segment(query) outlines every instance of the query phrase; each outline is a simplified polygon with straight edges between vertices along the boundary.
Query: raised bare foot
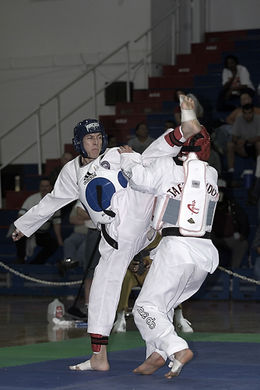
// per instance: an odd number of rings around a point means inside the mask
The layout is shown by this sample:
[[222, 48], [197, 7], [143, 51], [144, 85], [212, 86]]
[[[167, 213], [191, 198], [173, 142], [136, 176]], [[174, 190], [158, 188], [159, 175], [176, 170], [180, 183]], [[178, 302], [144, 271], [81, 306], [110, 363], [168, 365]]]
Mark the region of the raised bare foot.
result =
[[97, 354], [93, 354], [91, 358], [91, 359], [73, 366], [69, 366], [70, 369], [73, 370], [83, 371], [88, 370], [104, 371], [108, 371], [110, 368], [110, 366], [107, 358], [107, 354], [105, 346], [101, 346], [101, 351]]
[[155, 352], [153, 352], [142, 364], [132, 371], [135, 373], [146, 375], [150, 375], [163, 366], [164, 366], [165, 362], [165, 361], [159, 353]]
[[189, 349], [183, 349], [185, 350], [178, 351], [178, 352], [174, 354], [175, 358], [174, 362], [173, 360], [173, 365], [170, 371], [166, 374], [165, 375], [166, 378], [171, 379], [171, 378], [179, 375], [184, 365], [193, 358], [193, 352]]
[[197, 119], [195, 111], [195, 104], [191, 97], [181, 95], [180, 99], [181, 117], [181, 127], [184, 137], [187, 139], [192, 136], [200, 132], [201, 130], [201, 126]]

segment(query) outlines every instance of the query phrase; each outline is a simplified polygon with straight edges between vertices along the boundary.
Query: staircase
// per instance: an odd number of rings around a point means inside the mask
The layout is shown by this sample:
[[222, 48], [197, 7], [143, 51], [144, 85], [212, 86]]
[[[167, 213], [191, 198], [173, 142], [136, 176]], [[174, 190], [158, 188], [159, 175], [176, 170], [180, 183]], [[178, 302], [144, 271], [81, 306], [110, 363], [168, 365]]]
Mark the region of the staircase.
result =
[[161, 134], [164, 128], [164, 122], [168, 119], [173, 120], [173, 109], [176, 104], [173, 100], [173, 94], [176, 89], [184, 89], [194, 94], [199, 100], [204, 107], [208, 120], [224, 119], [227, 113], [217, 112], [215, 108], [217, 98], [221, 85], [221, 76], [224, 59], [228, 54], [236, 55], [239, 59], [240, 63], [246, 66], [250, 72], [253, 84], [256, 88], [260, 82], [260, 30], [241, 30], [237, 31], [215, 32], [205, 34], [205, 42], [196, 44], [192, 44], [191, 54], [179, 55], [177, 57], [176, 65], [164, 65], [161, 77], [149, 77], [148, 90], [133, 90], [133, 101], [130, 103], [116, 103], [116, 115], [101, 115], [100, 120], [104, 125], [109, 135], [116, 136], [119, 144], [125, 143], [133, 135], [136, 124], [145, 120], [150, 130], [150, 135], [156, 138]]

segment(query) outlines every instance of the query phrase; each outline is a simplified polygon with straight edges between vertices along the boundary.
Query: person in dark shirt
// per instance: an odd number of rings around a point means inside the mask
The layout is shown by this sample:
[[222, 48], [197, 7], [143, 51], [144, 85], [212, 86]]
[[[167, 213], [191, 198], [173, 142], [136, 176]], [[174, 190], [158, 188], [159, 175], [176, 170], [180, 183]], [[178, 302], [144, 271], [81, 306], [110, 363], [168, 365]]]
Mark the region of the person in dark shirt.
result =
[[[223, 193], [220, 192], [220, 198], [216, 209], [214, 221], [212, 229], [212, 241], [219, 251], [220, 257], [220, 264], [223, 266], [229, 266], [232, 268], [239, 268], [248, 250], [249, 223], [247, 215], [243, 208], [233, 199], [233, 197], [224, 190]], [[224, 198], [221, 198], [222, 194]]]

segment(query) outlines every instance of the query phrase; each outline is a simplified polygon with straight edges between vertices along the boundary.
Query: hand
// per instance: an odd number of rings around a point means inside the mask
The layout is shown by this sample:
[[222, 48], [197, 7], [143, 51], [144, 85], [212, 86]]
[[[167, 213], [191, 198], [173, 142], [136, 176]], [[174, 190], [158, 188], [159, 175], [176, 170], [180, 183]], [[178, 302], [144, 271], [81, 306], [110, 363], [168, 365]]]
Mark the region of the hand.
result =
[[122, 145], [124, 146], [120, 146], [118, 150], [120, 154], [127, 153], [133, 153], [133, 151], [131, 147], [127, 145]]
[[150, 259], [147, 257], [148, 258], [143, 258], [143, 262], [145, 266], [145, 269], [149, 269], [151, 265]]
[[12, 234], [12, 239], [13, 241], [17, 241], [25, 235], [17, 229], [16, 228]]
[[240, 138], [241, 139], [238, 139], [236, 144], [238, 145], [236, 146], [243, 146], [245, 144], [245, 140]]
[[137, 261], [133, 261], [135, 260], [131, 261], [130, 265], [129, 266], [129, 270], [134, 273], [138, 273], [137, 272], [139, 268], [139, 262]]

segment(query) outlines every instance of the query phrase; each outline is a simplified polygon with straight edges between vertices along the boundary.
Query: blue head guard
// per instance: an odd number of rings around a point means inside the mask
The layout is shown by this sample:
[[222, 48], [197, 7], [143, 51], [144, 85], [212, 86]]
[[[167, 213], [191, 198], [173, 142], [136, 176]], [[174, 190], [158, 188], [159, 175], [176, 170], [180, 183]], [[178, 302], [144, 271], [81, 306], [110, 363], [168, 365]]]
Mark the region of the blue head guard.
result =
[[83, 144], [83, 140], [84, 136], [89, 134], [96, 133], [101, 133], [102, 137], [102, 145], [100, 154], [102, 154], [105, 150], [107, 146], [108, 141], [107, 140], [107, 136], [105, 132], [105, 130], [101, 123], [94, 119], [87, 119], [80, 122], [78, 123], [74, 129], [74, 137], [72, 140], [73, 145], [75, 150], [81, 155], [86, 158], [88, 157], [87, 153], [84, 148]]

